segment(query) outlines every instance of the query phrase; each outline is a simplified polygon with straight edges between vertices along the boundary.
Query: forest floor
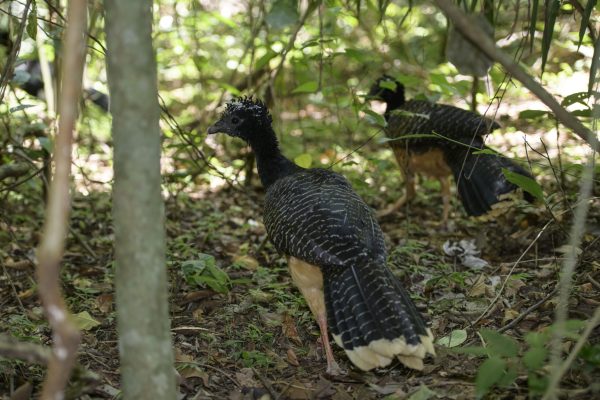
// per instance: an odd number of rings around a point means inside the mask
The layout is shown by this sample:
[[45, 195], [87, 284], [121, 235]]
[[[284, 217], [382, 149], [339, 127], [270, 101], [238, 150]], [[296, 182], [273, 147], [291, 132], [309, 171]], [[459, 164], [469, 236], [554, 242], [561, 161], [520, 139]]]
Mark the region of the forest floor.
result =
[[[317, 327], [303, 299], [291, 283], [285, 260], [266, 240], [261, 211], [263, 192], [257, 185], [247, 188], [228, 186], [200, 193], [180, 193], [166, 202], [170, 307], [176, 367], [180, 375], [179, 398], [194, 399], [434, 399], [475, 398], [475, 381], [479, 365], [487, 358], [455, 350], [483, 344], [480, 329], [487, 328], [502, 333], [518, 342], [518, 354], [501, 354], [517, 376], [509, 387], [491, 390], [491, 398], [525, 398], [536, 390], [536, 378], [543, 379], [544, 369], [533, 371], [523, 366], [523, 356], [532, 343], [525, 340], [527, 332], [542, 332], [553, 322], [558, 271], [568, 248], [564, 247], [571, 220], [569, 212], [554, 211], [554, 219], [543, 206], [515, 203], [487, 218], [468, 218], [455, 197], [448, 229], [441, 226], [441, 198], [434, 182], [423, 181], [416, 200], [395, 215], [381, 221], [389, 251], [389, 265], [427, 315], [437, 341], [437, 357], [428, 359], [424, 371], [414, 371], [397, 364], [379, 371], [364, 373], [353, 368], [339, 347], [334, 350], [338, 362], [349, 374], [334, 379], [325, 375], [325, 362]], [[63, 269], [63, 285], [69, 306], [83, 332], [77, 370], [68, 390], [71, 398], [114, 398], [120, 396], [119, 365], [114, 303], [113, 237], [110, 193], [92, 192], [74, 197], [70, 231]], [[39, 240], [43, 209], [35, 197], [21, 194], [4, 199], [0, 227], [0, 263], [3, 269], [0, 281], [0, 329], [17, 339], [48, 346], [52, 335], [40, 308], [33, 271], [34, 252]], [[586, 320], [600, 303], [600, 208], [597, 199], [591, 210], [578, 261], [570, 307], [570, 318]], [[38, 390], [45, 369], [30, 362], [0, 359], [0, 398], [28, 382]], [[598, 395], [598, 365], [579, 357], [562, 383], [568, 398], [591, 398], [591, 391]], [[445, 241], [473, 240], [488, 265], [481, 268], [466, 267], [443, 251]], [[596, 328], [590, 342], [598, 344], [600, 333]], [[376, 198], [371, 205], [380, 208], [386, 201]], [[567, 190], [576, 194], [576, 181]]]

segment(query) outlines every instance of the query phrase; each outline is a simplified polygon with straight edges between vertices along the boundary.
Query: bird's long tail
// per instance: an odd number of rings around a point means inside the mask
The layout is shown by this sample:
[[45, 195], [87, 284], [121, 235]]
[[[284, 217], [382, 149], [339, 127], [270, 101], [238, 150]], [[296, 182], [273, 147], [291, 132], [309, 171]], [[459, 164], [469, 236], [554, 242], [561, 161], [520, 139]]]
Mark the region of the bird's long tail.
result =
[[[493, 154], [472, 154], [472, 150], [466, 149], [462, 151], [446, 152], [446, 160], [453, 173], [459, 195], [468, 214], [474, 216], [478, 216], [490, 211], [493, 205], [501, 201], [500, 196], [515, 191], [518, 187], [507, 180], [502, 171], [503, 167], [513, 172], [532, 178], [531, 174], [511, 160], [502, 156]], [[523, 197], [532, 203], [533, 198], [530, 194], [525, 192]]]
[[333, 268], [324, 274], [324, 290], [328, 321], [331, 332], [337, 344], [343, 348], [352, 362], [359, 368], [366, 371], [375, 368], [387, 366], [396, 358], [408, 367], [420, 370], [423, 366], [423, 360], [428, 352], [434, 356], [433, 336], [408, 295], [398, 280], [384, 264], [372, 262], [369, 265]]

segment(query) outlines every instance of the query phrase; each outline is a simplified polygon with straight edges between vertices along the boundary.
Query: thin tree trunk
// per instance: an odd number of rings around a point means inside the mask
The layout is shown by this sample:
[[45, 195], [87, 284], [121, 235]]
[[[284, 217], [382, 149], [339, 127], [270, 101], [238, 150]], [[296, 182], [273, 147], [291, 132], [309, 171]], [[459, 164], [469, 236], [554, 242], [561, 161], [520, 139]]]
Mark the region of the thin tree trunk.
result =
[[81, 89], [86, 46], [84, 36], [87, 24], [85, 0], [70, 0], [68, 4], [67, 19], [63, 50], [65, 63], [61, 72], [62, 78], [62, 95], [59, 102], [59, 114], [58, 129], [54, 149], [54, 159], [55, 173], [50, 184], [43, 235], [38, 251], [38, 265], [36, 269], [40, 299], [53, 332], [53, 341], [51, 357], [48, 362], [48, 372], [44, 382], [40, 399], [45, 400], [64, 399], [65, 388], [76, 360], [76, 354], [80, 341], [80, 333], [72, 321], [61, 292], [60, 283], [60, 264], [63, 254], [67, 234], [71, 200], [69, 192], [71, 161], [71, 149], [78, 112], [78, 102], [81, 95]]
[[106, 19], [108, 75], [113, 121], [115, 186], [113, 200], [115, 235], [117, 327], [118, 326], [123, 395], [125, 399], [175, 399], [175, 380], [169, 323], [165, 253], [164, 208], [161, 196], [159, 111], [155, 54], [151, 43], [152, 23], [152, 0], [131, 1], [106, 0]]

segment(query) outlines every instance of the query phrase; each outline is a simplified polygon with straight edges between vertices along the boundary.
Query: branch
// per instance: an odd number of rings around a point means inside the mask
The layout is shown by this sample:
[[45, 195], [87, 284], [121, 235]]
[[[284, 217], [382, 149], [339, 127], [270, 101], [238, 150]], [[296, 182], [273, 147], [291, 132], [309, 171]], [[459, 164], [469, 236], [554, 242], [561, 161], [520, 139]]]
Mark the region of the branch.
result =
[[27, 163], [12, 163], [0, 166], [0, 181], [10, 177], [19, 177], [26, 174], [29, 171], [30, 167]]
[[[561, 365], [562, 342], [565, 332], [565, 325], [568, 314], [568, 302], [572, 287], [572, 279], [578, 259], [576, 252], [580, 247], [585, 228], [592, 192], [595, 164], [595, 153], [588, 154], [588, 159], [580, 180], [579, 201], [575, 209], [569, 240], [569, 251], [566, 255], [559, 279], [559, 294], [555, 314], [554, 328], [551, 344], [551, 373], [549, 383], [543, 399], [556, 399], [560, 381], [564, 372]], [[593, 126], [595, 127], [600, 116], [595, 103], [593, 115]], [[597, 317], [593, 316], [592, 321]]]
[[556, 99], [537, 82], [508, 55], [497, 48], [493, 40], [486, 36], [482, 29], [471, 21], [469, 17], [462, 12], [459, 8], [452, 4], [452, 0], [435, 0], [435, 4], [446, 13], [447, 18], [453, 22], [458, 30], [463, 34], [465, 38], [478, 48], [490, 58], [498, 62], [512, 75], [541, 100], [544, 104], [550, 108], [558, 120], [589, 144], [596, 151], [600, 151], [600, 145], [595, 134], [585, 127], [579, 120], [560, 105]]
[[554, 390], [558, 385], [562, 377], [568, 370], [581, 349], [586, 342], [593, 330], [600, 322], [600, 307], [597, 307], [591, 319], [588, 320], [584, 331], [566, 360], [556, 370], [556, 372], [551, 375], [551, 379], [546, 393], [543, 398], [544, 399], [550, 398], [555, 395]]
[[25, 4], [19, 28], [18, 35], [9, 55], [6, 64], [3, 69], [2, 74], [0, 78], [0, 103], [2, 103], [7, 85], [13, 74], [14, 66], [19, 51], [22, 38], [27, 23], [29, 11], [32, 0], [27, 0], [26, 4]]
[[7, 358], [18, 359], [32, 363], [34, 363], [46, 365], [51, 357], [51, 353], [49, 348], [29, 342], [20, 342], [7, 335], [0, 335], [0, 356]]
[[289, 52], [294, 46], [296, 38], [299, 32], [304, 25], [307, 19], [316, 9], [318, 5], [318, 2], [314, 1], [309, 2], [305, 11], [297, 23], [294, 29], [286, 46], [281, 54], [281, 59], [278, 65], [275, 67], [270, 76], [270, 81], [273, 82], [276, 78], [280, 72], [285, 62]]
[[84, 35], [86, 28], [87, 12], [85, 0], [70, 0], [68, 4], [67, 17], [68, 22], [63, 46], [62, 87], [59, 103], [59, 116], [58, 131], [54, 152], [55, 174], [50, 186], [43, 236], [38, 252], [39, 262], [37, 272], [40, 296], [44, 310], [53, 332], [53, 352], [48, 364], [48, 372], [42, 390], [41, 399], [46, 400], [62, 398], [76, 358], [76, 353], [80, 340], [79, 332], [71, 320], [60, 290], [60, 265], [67, 235], [70, 206], [69, 186], [70, 182], [71, 148], [77, 113], [78, 102], [81, 92], [85, 47]]

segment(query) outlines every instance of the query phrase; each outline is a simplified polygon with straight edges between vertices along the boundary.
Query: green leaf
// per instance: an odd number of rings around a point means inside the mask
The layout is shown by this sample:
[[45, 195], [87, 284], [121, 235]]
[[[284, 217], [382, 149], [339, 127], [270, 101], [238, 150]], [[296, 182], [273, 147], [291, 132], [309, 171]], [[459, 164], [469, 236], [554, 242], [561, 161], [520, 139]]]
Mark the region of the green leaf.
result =
[[569, 111], [569, 113], [576, 117], [589, 118], [592, 116], [592, 110], [590, 109], [581, 109], [577, 110]]
[[377, 143], [381, 144], [389, 142], [404, 140], [416, 138], [439, 138], [440, 136], [436, 134], [409, 134], [405, 135], [400, 136], [402, 137], [392, 138], [386, 137], [378, 139]]
[[528, 386], [530, 394], [532, 395], [545, 393], [548, 385], [548, 376], [540, 376], [535, 373], [530, 373], [528, 376]]
[[79, 313], [72, 316], [73, 322], [79, 330], [87, 331], [95, 327], [100, 325], [100, 322], [96, 321], [87, 311], [83, 311]]
[[238, 28], [238, 24], [234, 21], [231, 19], [224, 16], [219, 12], [214, 12], [216, 13], [210, 13], [211, 17], [216, 19], [229, 27], [233, 29], [237, 29]]
[[379, 85], [381, 88], [388, 89], [394, 91], [397, 89], [397, 85], [396, 82], [389, 80], [384, 80], [380, 82]]
[[519, 113], [519, 119], [535, 119], [545, 117], [552, 113], [548, 112], [550, 111], [540, 110], [524, 110]]
[[52, 154], [53, 148], [53, 143], [51, 139], [47, 137], [38, 137], [37, 139], [41, 146], [47, 153]]
[[304, 153], [294, 158], [294, 162], [301, 167], [305, 168], [309, 168], [312, 164], [312, 158], [311, 154], [305, 153]]
[[589, 106], [584, 100], [588, 99], [593, 95], [600, 97], [600, 92], [593, 91], [593, 93], [587, 92], [577, 92], [567, 96], [562, 100], [561, 104], [563, 107], [567, 107], [573, 104], [578, 103], [583, 105], [589, 108]]
[[292, 92], [292, 94], [303, 93], [313, 93], [317, 91], [318, 87], [318, 82], [316, 81], [309, 81], [302, 84], [295, 88]]
[[408, 118], [414, 117], [423, 118], [428, 120], [431, 116], [429, 114], [419, 113], [408, 111], [406, 110], [396, 109], [391, 112], [392, 117], [393, 116], [409, 117]]
[[26, 28], [28, 36], [31, 38], [35, 40], [37, 35], [37, 7], [36, 2], [37, 1], [33, 0], [31, 4], [31, 8], [28, 15], [28, 19]]
[[14, 107], [10, 108], [9, 111], [10, 113], [14, 113], [31, 107], [33, 107], [36, 105], [26, 104], [21, 104], [21, 105]]
[[363, 50], [350, 48], [346, 48], [345, 50], [345, 54], [349, 57], [353, 58], [359, 62], [366, 62], [370, 59], [372, 58], [369, 52]]
[[255, 70], [259, 70], [263, 67], [272, 59], [279, 54], [274, 51], [270, 49], [269, 49], [266, 54], [265, 54], [257, 60], [254, 66]]
[[542, 67], [541, 69], [543, 74], [547, 60], [548, 55], [553, 35], [556, 19], [560, 5], [560, 0], [546, 0], [546, 15], [542, 41]]
[[529, 193], [537, 199], [543, 202], [544, 196], [543, 191], [540, 185], [533, 179], [523, 175], [514, 172], [505, 168], [502, 168], [502, 172], [508, 181], [516, 185], [525, 191]]
[[422, 384], [417, 391], [416, 391], [410, 395], [407, 400], [428, 400], [432, 398], [437, 397], [437, 393], [434, 391], [430, 389], [425, 385]]
[[545, 331], [543, 332], [530, 332], [525, 335], [525, 341], [532, 347], [540, 347], [545, 345], [549, 338], [549, 331]]
[[501, 387], [507, 387], [512, 385], [516, 379], [518, 375], [518, 370], [517, 366], [513, 363], [507, 365], [506, 370], [499, 380], [498, 379], [497, 385]]
[[579, 34], [579, 38], [578, 47], [581, 46], [582, 41], [584, 36], [587, 29], [591, 14], [592, 11], [597, 2], [597, 0], [588, 0], [585, 8], [582, 14]]
[[586, 321], [582, 320], [575, 319], [572, 319], [565, 321], [565, 330], [568, 332], [575, 333], [583, 329], [586, 325]]
[[387, 126], [387, 122], [383, 116], [370, 109], [365, 109], [364, 111], [367, 117], [366, 119], [371, 123], [372, 123], [382, 128], [386, 128]]
[[594, 52], [591, 63], [589, 75], [588, 90], [591, 94], [596, 81], [597, 72], [600, 61], [600, 38], [596, 38], [596, 41], [594, 47]]
[[522, 360], [527, 369], [533, 371], [540, 369], [544, 364], [544, 360], [545, 362], [548, 352], [544, 347], [536, 346], [529, 349], [523, 356]]
[[486, 348], [479, 346], [464, 346], [466, 347], [456, 348], [455, 348], [451, 350], [457, 353], [466, 354], [477, 356], [484, 356], [488, 355], [488, 352]]
[[506, 366], [506, 362], [498, 357], [491, 357], [482, 363], [478, 370], [475, 383], [476, 387], [476, 394], [477, 398], [483, 397], [489, 390], [496, 383], [502, 378], [504, 370]]
[[229, 84], [222, 81], [217, 81], [218, 86], [219, 86], [224, 89], [230, 93], [234, 96], [240, 96], [241, 94], [241, 92], [234, 86]]
[[489, 148], [484, 149], [475, 151], [472, 152], [473, 155], [492, 155], [497, 156], [499, 153]]
[[229, 290], [230, 280], [228, 275], [216, 265], [216, 260], [212, 255], [200, 253], [197, 260], [193, 260], [187, 261], [182, 264], [182, 270], [185, 280], [190, 284], [194, 284], [202, 286], [208, 286], [213, 290], [220, 293], [227, 293]]
[[299, 18], [297, 5], [297, 1], [293, 0], [276, 0], [273, 4], [268, 14], [266, 15], [265, 20], [270, 27], [276, 29], [283, 29], [295, 23]]
[[593, 345], [588, 345], [584, 346], [578, 356], [588, 363], [597, 367], [600, 367], [600, 344]]
[[518, 354], [519, 346], [515, 339], [492, 330], [488, 329], [482, 329], [480, 333], [486, 343], [488, 351], [491, 356], [516, 357]]
[[530, 49], [533, 49], [533, 45], [535, 38], [536, 25], [537, 21], [537, 17], [539, 5], [539, 0], [533, 0], [532, 3], [529, 31]]
[[468, 336], [466, 330], [458, 329], [459, 330], [454, 330], [448, 335], [439, 339], [437, 342], [438, 345], [444, 346], [450, 348], [460, 345], [465, 342]]

